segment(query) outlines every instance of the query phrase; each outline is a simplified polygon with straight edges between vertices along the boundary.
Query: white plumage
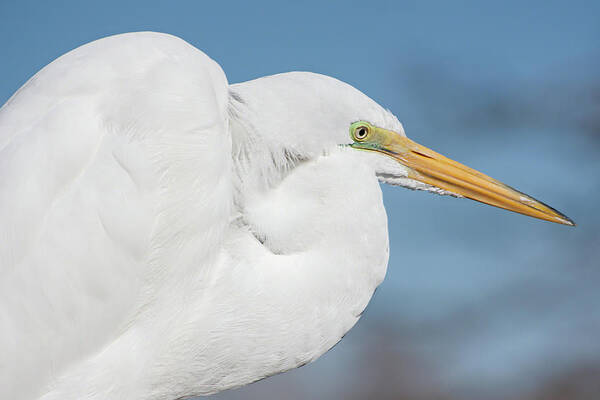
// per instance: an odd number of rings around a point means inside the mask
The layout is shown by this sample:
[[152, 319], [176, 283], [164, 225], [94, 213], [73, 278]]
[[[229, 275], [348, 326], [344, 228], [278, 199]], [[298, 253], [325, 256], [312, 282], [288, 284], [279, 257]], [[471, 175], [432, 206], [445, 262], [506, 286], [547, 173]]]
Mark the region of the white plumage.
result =
[[177, 37], [154, 33], [133, 33], [98, 40], [68, 53], [41, 70], [1, 108], [0, 118], [0, 398], [58, 400], [170, 399], [208, 394], [247, 383], [310, 362], [332, 347], [357, 321], [378, 284], [384, 279], [388, 257], [387, 223], [377, 179], [434, 192], [441, 189], [411, 178], [410, 168], [383, 154], [349, 148], [348, 126], [362, 119], [404, 138], [403, 128], [394, 116], [354, 88], [330, 77], [300, 72], [277, 75], [230, 86], [221, 68], [203, 53]]

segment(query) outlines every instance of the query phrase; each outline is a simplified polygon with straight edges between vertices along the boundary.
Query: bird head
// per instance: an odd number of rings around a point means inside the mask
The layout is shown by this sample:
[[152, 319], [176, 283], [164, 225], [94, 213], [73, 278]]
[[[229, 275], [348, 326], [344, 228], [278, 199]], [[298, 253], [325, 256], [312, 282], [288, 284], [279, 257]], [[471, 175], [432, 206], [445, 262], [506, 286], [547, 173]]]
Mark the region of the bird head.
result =
[[407, 138], [402, 125], [394, 115], [354, 87], [331, 77], [307, 72], [291, 72], [258, 79], [234, 86], [234, 90], [246, 100], [244, 113], [249, 126], [253, 127], [254, 132], [246, 142], [256, 145], [245, 152], [256, 159], [261, 159], [261, 165], [271, 165], [272, 161], [282, 160], [276, 170], [291, 160], [308, 160], [341, 149], [366, 153], [361, 159], [372, 167], [379, 182], [458, 197], [463, 197], [540, 219], [567, 225], [574, 225], [573, 221], [563, 214], [549, 206], [484, 174], [440, 154]]

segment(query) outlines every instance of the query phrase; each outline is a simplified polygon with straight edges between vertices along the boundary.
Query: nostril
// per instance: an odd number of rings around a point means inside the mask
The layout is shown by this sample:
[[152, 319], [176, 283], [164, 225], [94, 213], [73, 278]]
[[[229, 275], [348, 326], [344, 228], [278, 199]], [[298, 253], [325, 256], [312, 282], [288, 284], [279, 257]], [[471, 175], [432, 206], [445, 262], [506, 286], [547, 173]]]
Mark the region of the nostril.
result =
[[411, 150], [412, 152], [416, 154], [430, 159], [434, 159], [434, 158], [426, 154], [419, 151]]

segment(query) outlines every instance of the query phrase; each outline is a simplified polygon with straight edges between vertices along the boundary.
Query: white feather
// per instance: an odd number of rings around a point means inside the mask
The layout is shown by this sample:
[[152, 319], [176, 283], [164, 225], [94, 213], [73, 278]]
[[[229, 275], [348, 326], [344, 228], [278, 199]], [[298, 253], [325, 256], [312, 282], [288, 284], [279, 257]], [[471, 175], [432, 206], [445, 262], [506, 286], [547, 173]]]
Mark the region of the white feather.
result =
[[364, 153], [339, 146], [349, 143], [348, 126], [360, 118], [404, 135], [398, 119], [359, 91], [333, 78], [302, 72], [282, 74], [229, 86], [221, 68], [205, 54], [174, 36], [152, 33], [117, 35], [91, 43], [60, 57], [33, 77], [0, 111], [0, 398], [59, 400], [173, 399], [184, 396], [208, 394], [240, 385], [311, 362], [333, 346], [355, 324], [385, 273], [388, 259], [387, 223], [377, 176], [394, 175], [400, 184], [410, 185], [402, 171]]

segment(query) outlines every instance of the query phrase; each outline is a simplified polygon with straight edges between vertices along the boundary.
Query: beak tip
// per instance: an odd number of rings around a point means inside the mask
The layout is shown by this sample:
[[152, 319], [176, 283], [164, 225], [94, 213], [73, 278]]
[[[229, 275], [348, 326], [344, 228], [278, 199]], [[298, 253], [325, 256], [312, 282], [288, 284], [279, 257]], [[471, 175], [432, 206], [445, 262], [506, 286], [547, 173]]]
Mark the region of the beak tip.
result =
[[564, 214], [557, 210], [543, 203], [540, 204], [542, 204], [550, 209], [557, 223], [564, 225], [575, 227], [576, 223], [570, 218]]
[[568, 217], [564, 216], [563, 224], [566, 225], [570, 226], [575, 227], [577, 226], [575, 222]]
[[570, 218], [562, 213], [554, 209], [552, 209], [554, 215], [553, 216], [553, 222], [555, 222], [564, 225], [576, 227], [576, 223]]

